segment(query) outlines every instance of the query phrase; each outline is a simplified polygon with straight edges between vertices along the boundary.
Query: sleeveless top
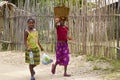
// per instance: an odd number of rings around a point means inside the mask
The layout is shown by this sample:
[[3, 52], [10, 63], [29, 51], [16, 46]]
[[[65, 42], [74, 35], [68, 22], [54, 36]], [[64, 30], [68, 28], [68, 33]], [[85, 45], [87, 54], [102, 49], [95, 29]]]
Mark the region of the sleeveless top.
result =
[[67, 39], [68, 27], [64, 26], [64, 27], [59, 26], [55, 29], [57, 29], [57, 40], [60, 41], [67, 41]]
[[33, 48], [37, 48], [38, 46], [38, 30], [37, 32], [35, 28], [34, 30], [30, 32], [31, 31], [25, 30], [28, 32], [27, 43], [29, 47], [33, 49]]

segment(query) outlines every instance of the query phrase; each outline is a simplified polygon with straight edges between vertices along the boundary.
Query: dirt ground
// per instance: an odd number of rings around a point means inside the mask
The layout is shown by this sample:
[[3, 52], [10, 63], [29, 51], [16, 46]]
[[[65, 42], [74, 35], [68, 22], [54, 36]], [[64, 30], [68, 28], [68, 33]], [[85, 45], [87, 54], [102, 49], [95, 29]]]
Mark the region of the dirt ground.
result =
[[[90, 62], [87, 62], [85, 56], [80, 56], [76, 57], [74, 56], [70, 56], [71, 59], [70, 62], [68, 69], [68, 73], [69, 73], [73, 76], [69, 77], [63, 77], [63, 68], [62, 66], [58, 66], [56, 72], [56, 74], [54, 75], [51, 74], [51, 64], [47, 65], [43, 65], [43, 64], [38, 65], [35, 69], [36, 73], [35, 78], [36, 76], [36, 80], [120, 80], [120, 72], [112, 73], [108, 73], [107, 71], [103, 70], [105, 68], [107, 68], [111, 66], [107, 63], [100, 63], [95, 65], [97, 65], [102, 68], [102, 69], [98, 70], [93, 70], [93, 68], [95, 64], [95, 63], [88, 61]], [[1, 63], [0, 70], [0, 80], [30, 80], [30, 76], [28, 66], [29, 65], [24, 62], [24, 52], [13, 52], [10, 51], [6, 52], [0, 52], [0, 65]], [[51, 59], [52, 57], [55, 62], [55, 58], [53, 54], [52, 56], [50, 53]]]

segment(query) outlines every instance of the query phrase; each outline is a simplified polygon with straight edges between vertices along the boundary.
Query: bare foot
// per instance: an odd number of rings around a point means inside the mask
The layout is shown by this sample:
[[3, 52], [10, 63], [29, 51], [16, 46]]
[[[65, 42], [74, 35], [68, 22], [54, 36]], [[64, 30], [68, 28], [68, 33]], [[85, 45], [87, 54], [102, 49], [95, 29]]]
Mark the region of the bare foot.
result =
[[52, 69], [51, 70], [52, 74], [55, 74], [55, 66], [56, 65], [52, 64]]

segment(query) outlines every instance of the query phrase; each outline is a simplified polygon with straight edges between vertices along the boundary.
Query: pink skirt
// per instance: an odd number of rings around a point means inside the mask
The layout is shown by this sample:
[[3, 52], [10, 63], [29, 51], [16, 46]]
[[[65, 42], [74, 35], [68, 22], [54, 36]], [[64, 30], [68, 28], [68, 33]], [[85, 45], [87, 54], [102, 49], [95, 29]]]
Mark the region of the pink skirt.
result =
[[69, 61], [69, 50], [67, 41], [65, 42], [57, 42], [56, 47], [56, 64], [63, 65], [64, 66], [68, 65]]

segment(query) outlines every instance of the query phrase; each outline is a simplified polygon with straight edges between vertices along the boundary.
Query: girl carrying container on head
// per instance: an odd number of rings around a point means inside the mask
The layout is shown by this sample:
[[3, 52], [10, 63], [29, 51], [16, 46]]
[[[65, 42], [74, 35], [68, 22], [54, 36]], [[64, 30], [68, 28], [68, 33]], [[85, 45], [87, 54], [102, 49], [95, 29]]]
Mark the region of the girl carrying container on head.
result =
[[55, 74], [56, 68], [56, 67], [58, 64], [64, 66], [64, 75], [65, 77], [69, 77], [72, 76], [67, 73], [67, 69], [69, 62], [69, 50], [67, 41], [73, 39], [70, 37], [68, 37], [68, 30], [69, 30], [67, 26], [65, 26], [66, 17], [59, 17], [61, 18], [56, 18], [55, 21], [55, 26], [57, 34], [57, 38], [56, 49], [56, 60], [55, 64], [52, 64], [52, 71], [51, 69], [52, 74]]

